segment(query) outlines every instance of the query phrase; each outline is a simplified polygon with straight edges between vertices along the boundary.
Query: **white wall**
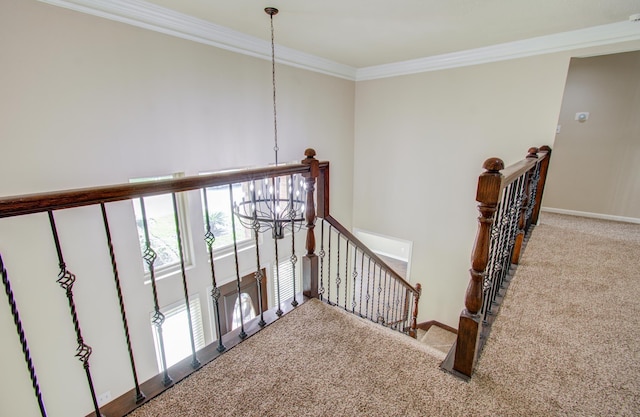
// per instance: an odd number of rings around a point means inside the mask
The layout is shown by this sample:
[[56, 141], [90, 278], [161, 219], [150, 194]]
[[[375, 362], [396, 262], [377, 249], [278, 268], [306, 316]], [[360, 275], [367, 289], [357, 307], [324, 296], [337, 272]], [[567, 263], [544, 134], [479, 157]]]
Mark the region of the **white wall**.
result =
[[[131, 178], [183, 172], [187, 175], [235, 167], [263, 165], [273, 162], [273, 118], [270, 62], [237, 54], [33, 1], [5, 0], [0, 1], [0, 138], [1, 142], [0, 196], [127, 182]], [[92, 411], [82, 364], [73, 357], [76, 345], [65, 293], [56, 283], [58, 268], [46, 214], [0, 221], [0, 249], [10, 274], [50, 416], [78, 416]], [[305, 147], [315, 147], [319, 159], [332, 161], [332, 213], [350, 227], [352, 210], [352, 174], [355, 82], [279, 65], [277, 69], [280, 161], [302, 160]], [[92, 368], [97, 394], [110, 390], [114, 398], [132, 386], [108, 256], [98, 208], [59, 211], [56, 215], [68, 268], [79, 277], [74, 290], [85, 342], [93, 347]], [[144, 283], [131, 203], [125, 202], [108, 205], [128, 311], [141, 382], [156, 373], [149, 317], [153, 304], [149, 286]], [[5, 376], [0, 383], [0, 416], [39, 414], [8, 307], [3, 302], [0, 312], [0, 366]], [[205, 248], [195, 242], [195, 267], [189, 270], [190, 292], [199, 294], [204, 314], [210, 277]], [[181, 299], [182, 282], [176, 277], [159, 281], [160, 305], [167, 305]], [[203, 230], [199, 193], [189, 193], [193, 232]], [[217, 264], [219, 281], [233, 278], [231, 258]], [[240, 270], [250, 270], [255, 264], [255, 253], [244, 253], [241, 258]], [[263, 254], [265, 264], [271, 255]]]

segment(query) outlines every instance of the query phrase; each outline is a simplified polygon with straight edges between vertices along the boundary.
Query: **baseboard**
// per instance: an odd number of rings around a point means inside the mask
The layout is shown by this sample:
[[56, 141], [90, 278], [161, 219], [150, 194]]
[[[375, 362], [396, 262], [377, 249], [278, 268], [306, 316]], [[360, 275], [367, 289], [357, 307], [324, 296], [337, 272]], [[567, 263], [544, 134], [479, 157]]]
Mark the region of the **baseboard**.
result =
[[569, 215], [581, 217], [593, 218], [598, 219], [614, 221], [630, 223], [640, 224], [640, 218], [628, 217], [611, 215], [596, 213], [578, 211], [546, 207], [542, 207], [541, 210], [544, 212]]
[[457, 329], [454, 328], [434, 320], [424, 322], [416, 325], [417, 328], [422, 330], [427, 331], [433, 326], [439, 327], [452, 333], [457, 334]]

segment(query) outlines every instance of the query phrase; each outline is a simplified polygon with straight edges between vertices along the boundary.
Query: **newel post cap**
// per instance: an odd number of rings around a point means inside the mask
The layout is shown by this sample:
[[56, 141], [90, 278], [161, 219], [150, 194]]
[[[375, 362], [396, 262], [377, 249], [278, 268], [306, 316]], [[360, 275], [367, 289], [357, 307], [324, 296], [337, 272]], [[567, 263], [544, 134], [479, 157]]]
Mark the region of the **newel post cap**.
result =
[[[312, 148], [307, 148], [304, 153], [306, 158], [301, 161], [302, 164], [309, 165], [311, 169], [310, 170], [310, 178], [317, 178], [319, 175], [319, 161], [315, 159], [316, 151]], [[305, 177], [309, 174], [303, 174]]]
[[530, 148], [529, 148], [527, 157], [525, 158], [538, 158], [538, 154], [537, 156], [539, 149], [536, 147], [532, 147]]
[[488, 158], [483, 164], [483, 169], [484, 169], [489, 172], [498, 172], [504, 169], [504, 163], [502, 159], [498, 158]]

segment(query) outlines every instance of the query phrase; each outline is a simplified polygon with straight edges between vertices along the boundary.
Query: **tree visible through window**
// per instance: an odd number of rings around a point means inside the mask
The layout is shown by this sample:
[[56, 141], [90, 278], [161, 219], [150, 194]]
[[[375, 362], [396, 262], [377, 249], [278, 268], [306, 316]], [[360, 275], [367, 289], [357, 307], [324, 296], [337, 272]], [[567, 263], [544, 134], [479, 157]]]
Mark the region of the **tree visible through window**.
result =
[[[232, 215], [229, 188], [228, 185], [206, 188], [206, 193], [208, 213], [203, 210], [208, 217], [211, 231], [215, 237], [215, 241], [212, 247], [218, 249], [229, 246], [233, 244], [232, 223]], [[242, 226], [236, 218], [236, 243], [246, 242], [252, 240], [252, 231]], [[243, 184], [232, 184], [233, 200], [241, 200], [244, 192]], [[205, 218], [205, 228], [206, 226], [206, 216]]]
[[[157, 255], [153, 265], [156, 273], [169, 273], [178, 268], [180, 261], [180, 256], [172, 195], [168, 194], [144, 197], [144, 202], [150, 246]], [[186, 211], [186, 202], [183, 194], [176, 194], [178, 217], [181, 233], [181, 239], [186, 265], [191, 265], [190, 243], [187, 224]], [[142, 210], [139, 199], [134, 199], [133, 202], [141, 254], [146, 250], [146, 238], [144, 232]], [[179, 174], [174, 175], [130, 180], [131, 183], [169, 179], [182, 176]], [[145, 273], [149, 273], [148, 264], [143, 259]]]

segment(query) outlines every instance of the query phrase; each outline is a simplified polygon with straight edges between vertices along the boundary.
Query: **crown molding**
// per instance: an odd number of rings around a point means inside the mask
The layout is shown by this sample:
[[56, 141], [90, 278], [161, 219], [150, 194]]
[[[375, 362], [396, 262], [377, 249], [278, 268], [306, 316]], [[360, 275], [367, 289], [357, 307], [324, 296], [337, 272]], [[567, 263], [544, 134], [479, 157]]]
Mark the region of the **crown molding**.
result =
[[[629, 41], [640, 40], [640, 22], [625, 21], [604, 25], [457, 52], [387, 64], [365, 67], [359, 69], [297, 50], [278, 45], [277, 62], [282, 64], [354, 81], [363, 81], [480, 64], [545, 54], [612, 44]], [[141, 0], [37, 0], [45, 3], [108, 19], [250, 56], [271, 61], [270, 42]]]
[[381, 65], [359, 68], [356, 75], [356, 81], [370, 80], [467, 66], [532, 56], [613, 44], [628, 41], [640, 40], [640, 23], [628, 21], [615, 23], [517, 41], [457, 52]]
[[[140, 0], [37, 0], [41, 2], [158, 32], [266, 60], [271, 60], [271, 46], [269, 42], [225, 27]], [[278, 54], [275, 60], [279, 63], [350, 80], [355, 80], [356, 72], [355, 68], [293, 49], [278, 45]]]

